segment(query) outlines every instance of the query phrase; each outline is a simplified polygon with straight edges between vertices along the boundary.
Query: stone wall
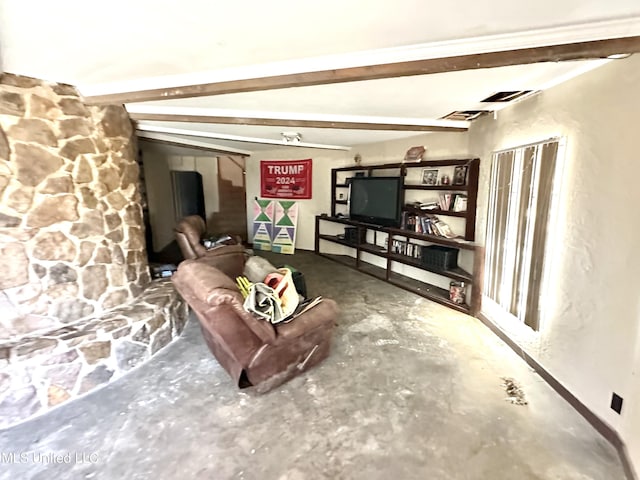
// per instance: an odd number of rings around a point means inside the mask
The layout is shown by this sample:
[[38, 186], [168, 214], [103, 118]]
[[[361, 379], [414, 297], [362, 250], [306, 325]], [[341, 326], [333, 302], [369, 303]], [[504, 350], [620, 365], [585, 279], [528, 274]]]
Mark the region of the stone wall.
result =
[[170, 280], [153, 281], [134, 302], [112, 309], [98, 317], [91, 316], [74, 324], [28, 336], [12, 341], [0, 342], [0, 428], [6, 428], [85, 394], [118, 378], [147, 360], [181, 333], [187, 320], [188, 306], [177, 293]]
[[135, 138], [129, 117], [122, 106], [90, 107], [84, 105], [74, 87], [4, 73], [0, 78], [0, 253], [3, 259], [0, 269], [0, 339], [12, 339], [72, 323], [89, 316], [98, 316], [104, 311], [125, 303], [140, 294], [149, 281], [145, 247], [136, 158]]
[[187, 318], [187, 306], [168, 280], [150, 282], [145, 245], [134, 132], [127, 113], [122, 106], [92, 107], [85, 106], [73, 87], [3, 73], [0, 77], [0, 308], [0, 429], [10, 426], [91, 391], [115, 379], [146, 360], [181, 333]]

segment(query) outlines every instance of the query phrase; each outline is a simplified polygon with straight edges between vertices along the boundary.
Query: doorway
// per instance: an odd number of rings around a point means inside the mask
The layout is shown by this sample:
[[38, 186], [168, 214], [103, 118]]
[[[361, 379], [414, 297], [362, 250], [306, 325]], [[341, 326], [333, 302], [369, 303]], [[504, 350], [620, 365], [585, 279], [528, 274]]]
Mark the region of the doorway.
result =
[[172, 188], [175, 217], [176, 223], [186, 216], [195, 215], [199, 215], [206, 221], [205, 201], [202, 175], [198, 172], [192, 171], [171, 171]]

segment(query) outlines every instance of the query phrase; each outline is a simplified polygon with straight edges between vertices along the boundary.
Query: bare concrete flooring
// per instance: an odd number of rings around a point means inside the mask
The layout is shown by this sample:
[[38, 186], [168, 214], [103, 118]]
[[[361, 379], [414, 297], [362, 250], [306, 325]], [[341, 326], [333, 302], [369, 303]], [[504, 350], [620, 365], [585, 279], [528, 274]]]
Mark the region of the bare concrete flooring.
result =
[[[155, 357], [113, 384], [40, 417], [0, 433], [0, 479], [277, 479], [286, 480], [333, 479], [489, 479], [623, 480], [623, 469], [614, 449], [493, 334], [478, 321], [307, 252], [293, 256], [269, 256], [275, 264], [289, 263], [304, 271], [309, 292], [337, 299], [342, 309], [331, 356], [316, 369], [263, 396], [237, 390], [204, 345], [195, 319], [191, 319], [184, 335]], [[512, 377], [521, 384], [529, 405], [515, 405], [507, 401], [502, 377]]]

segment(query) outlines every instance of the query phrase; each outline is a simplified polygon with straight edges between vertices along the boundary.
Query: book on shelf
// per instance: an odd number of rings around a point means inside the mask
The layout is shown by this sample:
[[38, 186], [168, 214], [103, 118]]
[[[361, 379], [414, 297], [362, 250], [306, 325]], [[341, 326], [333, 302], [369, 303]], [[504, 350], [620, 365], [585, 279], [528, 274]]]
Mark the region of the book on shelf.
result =
[[462, 194], [449, 193], [445, 193], [440, 195], [438, 203], [440, 210], [445, 211], [463, 212], [466, 211], [467, 205], [467, 196]]
[[457, 236], [453, 232], [448, 224], [434, 215], [422, 215], [412, 214], [406, 211], [402, 213], [401, 229], [418, 233], [444, 237], [447, 238], [456, 238]]
[[422, 245], [416, 244], [409, 241], [394, 239], [393, 238], [391, 248], [391, 252], [397, 254], [406, 256], [415, 259], [420, 259], [422, 254]]
[[467, 196], [465, 195], [457, 195], [454, 202], [453, 209], [454, 212], [466, 212], [467, 208]]
[[439, 208], [439, 200], [428, 200], [423, 202], [418, 201], [405, 204], [405, 208], [409, 210], [419, 210], [423, 211], [428, 210], [434, 210]]
[[456, 236], [452, 231], [448, 224], [436, 217], [432, 217], [431, 222], [433, 227], [434, 235], [441, 236], [447, 238], [455, 238]]

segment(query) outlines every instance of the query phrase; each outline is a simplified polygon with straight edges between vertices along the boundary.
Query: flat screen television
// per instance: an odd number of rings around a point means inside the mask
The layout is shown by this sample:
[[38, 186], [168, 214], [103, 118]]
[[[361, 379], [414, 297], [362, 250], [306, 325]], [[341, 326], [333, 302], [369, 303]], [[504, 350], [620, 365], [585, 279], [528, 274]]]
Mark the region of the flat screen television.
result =
[[401, 218], [402, 177], [353, 177], [350, 186], [349, 216], [353, 220], [384, 226], [399, 227]]

